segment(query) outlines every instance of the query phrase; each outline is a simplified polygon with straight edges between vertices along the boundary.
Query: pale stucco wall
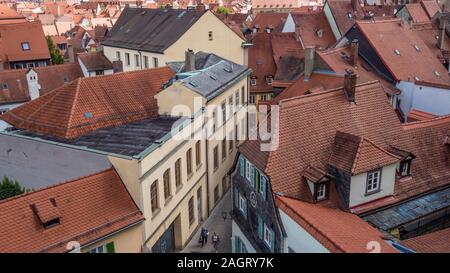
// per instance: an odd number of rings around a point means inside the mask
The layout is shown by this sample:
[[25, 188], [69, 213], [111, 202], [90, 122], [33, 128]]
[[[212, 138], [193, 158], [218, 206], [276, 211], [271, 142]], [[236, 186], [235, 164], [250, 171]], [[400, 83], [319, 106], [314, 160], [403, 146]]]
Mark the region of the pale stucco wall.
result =
[[247, 250], [248, 253], [256, 253], [256, 251], [253, 247], [250, 242], [243, 233], [233, 219], [232, 224], [232, 252], [235, 253], [235, 244], [236, 236], [239, 237], [245, 246]]
[[[140, 51], [129, 49], [115, 47], [105, 46], [103, 48], [105, 56], [112, 62], [118, 60], [116, 52], [120, 52], [121, 59], [123, 66], [123, 72], [145, 69], [144, 62], [144, 56], [148, 56], [148, 62], [149, 68], [155, 68], [153, 58], [158, 58], [158, 67], [165, 66], [167, 61], [166, 55], [156, 53]], [[129, 53], [130, 57], [130, 65], [126, 64], [125, 53]], [[139, 66], [136, 65], [135, 58], [135, 54], [139, 55]], [[184, 56], [180, 61], [184, 60]]]
[[[164, 115], [181, 116], [179, 111], [182, 111], [182, 116], [192, 116], [203, 107], [206, 103], [206, 99], [197, 93], [182, 85], [178, 81], [162, 92], [160, 92], [154, 97], [158, 102], [158, 111], [160, 115]], [[195, 100], [197, 100], [197, 105], [195, 105]]]
[[114, 242], [115, 253], [140, 253], [142, 249], [143, 238], [142, 235], [142, 224], [137, 224], [118, 233], [101, 240], [93, 244], [91, 244], [81, 248], [81, 252], [88, 252], [92, 249], [96, 248], [103, 245], [103, 246], [111, 242]]
[[393, 194], [394, 192], [396, 169], [397, 164], [391, 164], [393, 165], [386, 166], [382, 168], [380, 190], [379, 192], [368, 195], [366, 195], [367, 172], [357, 175], [351, 177], [350, 196], [350, 201], [349, 206], [353, 207], [357, 205], [365, 203], [384, 197], [388, 196]]

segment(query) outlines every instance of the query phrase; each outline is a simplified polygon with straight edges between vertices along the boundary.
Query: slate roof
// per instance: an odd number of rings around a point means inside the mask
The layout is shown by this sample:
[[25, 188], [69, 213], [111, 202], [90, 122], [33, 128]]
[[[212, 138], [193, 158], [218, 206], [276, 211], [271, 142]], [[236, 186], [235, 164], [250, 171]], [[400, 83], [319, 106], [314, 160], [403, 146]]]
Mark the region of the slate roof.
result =
[[87, 52], [85, 53], [81, 53], [77, 54], [78, 57], [84, 65], [88, 71], [107, 70], [112, 70], [113, 68], [113, 64], [107, 59], [103, 53], [104, 52]]
[[354, 214], [346, 212], [333, 208], [328, 208], [290, 198], [277, 196], [276, 201], [277, 206], [332, 253], [367, 253], [372, 250], [368, 247], [368, 243], [374, 241], [380, 243], [380, 253], [396, 253], [397, 251], [384, 240], [382, 233]]
[[162, 53], [182, 36], [204, 13], [194, 10], [170, 9], [153, 9], [131, 8], [128, 7], [123, 10], [121, 15], [113, 27], [108, 34], [106, 40], [102, 43], [107, 46], [119, 47], [152, 52]]
[[203, 70], [197, 71], [188, 77], [180, 80], [181, 84], [208, 99], [211, 100], [219, 95], [233, 84], [242, 79], [247, 77], [251, 72], [250, 68], [228, 61], [222, 60], [217, 63]]
[[401, 244], [420, 253], [450, 253], [450, 227], [442, 230], [436, 231], [420, 236], [401, 241], [400, 245]]
[[[199, 52], [195, 53], [195, 70], [201, 70], [206, 69], [224, 59], [216, 55], [216, 54], [199, 51]], [[186, 72], [185, 65], [185, 61], [180, 61], [182, 62], [170, 62], [166, 64], [170, 67], [171, 67], [174, 72], [178, 73], [182, 73]]]
[[[110, 169], [92, 175], [39, 190], [0, 201], [0, 216], [2, 220], [0, 224], [1, 231], [0, 236], [0, 252], [67, 252], [66, 246], [69, 241], [79, 241], [81, 246], [143, 221], [144, 217], [130, 196], [116, 171]], [[44, 228], [43, 222], [59, 219], [59, 224], [51, 227]]]
[[[7, 24], [0, 24], [0, 33], [1, 37], [0, 46], [0, 60], [4, 62], [22, 61], [31, 60], [50, 60], [50, 53], [48, 49], [42, 26], [39, 20], [34, 22], [30, 22]], [[22, 42], [28, 42], [31, 50], [22, 50]]]
[[125, 124], [130, 122], [157, 117], [157, 103], [154, 97], [162, 88], [162, 84], [171, 79], [174, 75], [173, 71], [168, 67], [159, 68], [149, 69], [88, 78], [80, 78], [46, 94], [1, 116], [3, 120], [17, 128], [40, 134], [62, 139], [73, 139], [89, 133], [99, 129]]

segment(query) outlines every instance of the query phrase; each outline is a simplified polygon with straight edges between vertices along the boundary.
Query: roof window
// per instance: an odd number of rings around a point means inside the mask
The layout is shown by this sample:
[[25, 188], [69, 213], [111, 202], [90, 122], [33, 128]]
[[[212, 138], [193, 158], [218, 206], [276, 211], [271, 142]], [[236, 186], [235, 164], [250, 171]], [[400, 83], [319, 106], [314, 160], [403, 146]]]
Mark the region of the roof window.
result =
[[441, 75], [440, 74], [438, 71], [434, 71], [435, 76], [439, 78], [440, 78]]
[[5, 89], [3, 90], [8, 89], [8, 83], [4, 82], [3, 84], [2, 82], [2, 89]]
[[400, 55], [400, 53], [399, 49], [394, 49], [394, 51], [396, 55]]
[[420, 52], [421, 50], [419, 46], [418, 45], [414, 45], [414, 49], [415, 48], [417, 52]]
[[29, 42], [22, 42], [21, 44], [23, 52], [24, 51], [26, 51], [30, 50], [30, 47]]

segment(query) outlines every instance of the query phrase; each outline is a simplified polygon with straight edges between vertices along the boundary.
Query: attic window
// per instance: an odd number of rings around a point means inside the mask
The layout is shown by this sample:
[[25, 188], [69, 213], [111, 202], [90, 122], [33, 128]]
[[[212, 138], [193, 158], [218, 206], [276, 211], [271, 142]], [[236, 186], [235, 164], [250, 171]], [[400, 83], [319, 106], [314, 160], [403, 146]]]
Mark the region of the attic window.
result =
[[395, 49], [394, 51], [396, 55], [400, 55], [400, 53], [399, 49]]
[[326, 199], [327, 197], [327, 183], [324, 183], [316, 185], [315, 190], [316, 188], [315, 197], [316, 201], [320, 201]]
[[29, 42], [22, 42], [21, 44], [23, 52], [24, 51], [26, 51], [30, 50], [30, 47]]
[[218, 79], [214, 74], [210, 73], [208, 73], [208, 75], [211, 79], [216, 80]]
[[190, 81], [189, 84], [194, 87], [198, 87], [198, 84], [194, 81]]
[[84, 117], [89, 119], [92, 118], [93, 118], [93, 114], [90, 112], [85, 112], [84, 115]]
[[271, 76], [267, 76], [266, 79], [266, 81], [268, 85], [272, 85], [273, 81], [273, 77]]
[[439, 78], [440, 78], [441, 75], [440, 74], [438, 71], [434, 71], [435, 76]]
[[414, 45], [414, 49], [415, 48], [417, 52], [420, 52], [421, 50], [419, 46], [418, 45]]
[[69, 80], [68, 76], [64, 76], [64, 79], [63, 79], [65, 83], [69, 82]]
[[400, 176], [402, 177], [409, 176], [410, 174], [410, 169], [412, 160], [411, 159], [407, 159], [400, 162], [399, 171]]
[[352, 13], [350, 12], [348, 12], [347, 15], [349, 19], [352, 19], [353, 17]]
[[263, 63], [264, 62], [260, 59], [257, 59], [256, 62], [257, 65], [262, 65]]
[[419, 76], [415, 76], [415, 81], [420, 81], [420, 77]]
[[3, 90], [8, 89], [8, 85], [5, 81], [3, 84], [2, 82], [2, 89], [5, 89]]
[[254, 86], [257, 84], [257, 80], [256, 77], [252, 77], [250, 81], [250, 83], [253, 87]]

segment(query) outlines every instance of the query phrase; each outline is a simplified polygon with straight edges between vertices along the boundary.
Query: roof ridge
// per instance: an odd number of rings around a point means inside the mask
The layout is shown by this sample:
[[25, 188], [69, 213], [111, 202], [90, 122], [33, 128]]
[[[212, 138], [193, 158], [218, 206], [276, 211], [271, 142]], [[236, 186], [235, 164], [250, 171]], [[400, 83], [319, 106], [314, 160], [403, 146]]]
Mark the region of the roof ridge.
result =
[[[64, 137], [68, 137], [67, 135], [69, 130], [72, 128], [72, 123], [74, 115], [75, 110], [75, 106], [77, 103], [79, 95], [80, 90], [81, 80], [83, 78], [79, 78], [75, 80], [76, 83], [76, 87], [74, 96], [70, 110], [69, 118], [67, 122], [67, 126], [68, 127], [64, 128]], [[94, 78], [96, 77], [91, 77]]]
[[366, 137], [360, 137], [361, 140], [356, 154], [354, 163], [352, 167], [352, 173], [354, 172], [356, 168], [357, 160], [359, 159], [360, 153], [360, 148], [362, 148], [362, 144], [365, 140], [366, 141], [374, 147], [387, 155], [393, 157], [397, 159], [401, 159], [402, 158], [390, 152], [376, 144], [368, 138]]
[[405, 130], [408, 130], [416, 128], [421, 128], [433, 125], [449, 122], [450, 124], [450, 114], [442, 116], [440, 116], [432, 119], [417, 121], [404, 124], [402, 124], [402, 128]]
[[90, 174], [82, 176], [78, 178], [67, 180], [42, 188], [28, 192], [18, 195], [2, 200], [0, 200], [0, 205], [7, 202], [24, 197], [40, 192], [50, 189], [65, 185], [69, 183], [75, 182], [89, 177], [94, 176], [114, 170], [114, 169], [115, 168], [111, 167], [110, 168]]

